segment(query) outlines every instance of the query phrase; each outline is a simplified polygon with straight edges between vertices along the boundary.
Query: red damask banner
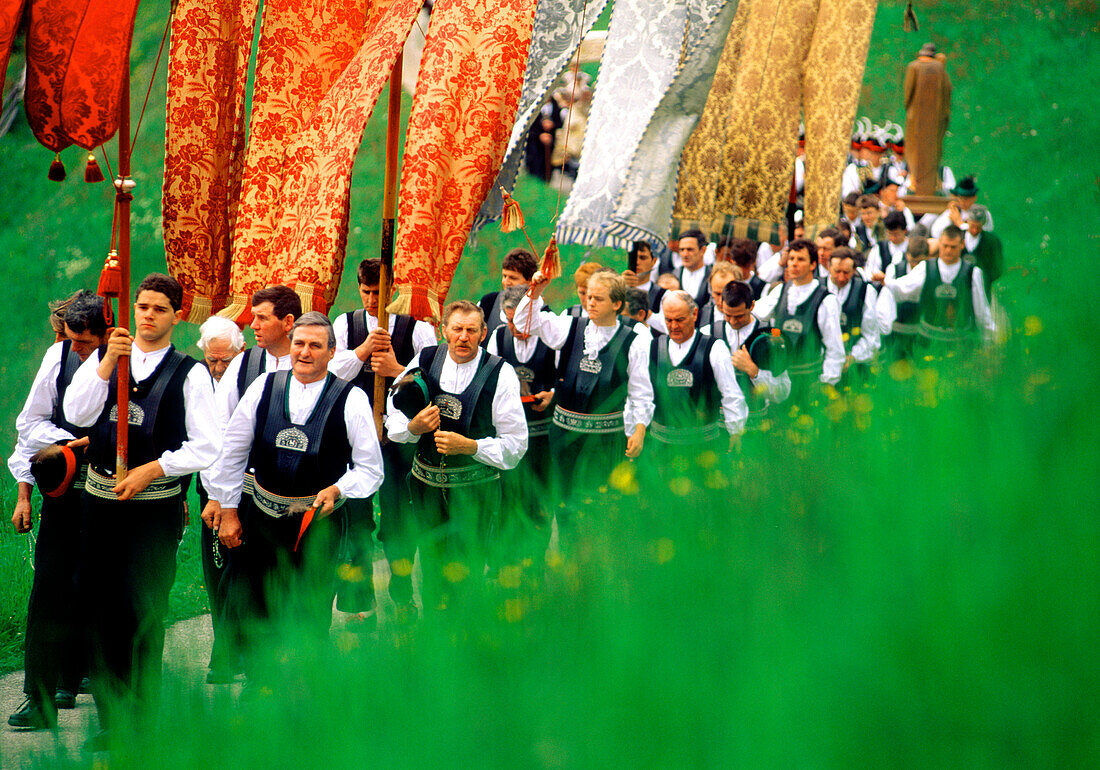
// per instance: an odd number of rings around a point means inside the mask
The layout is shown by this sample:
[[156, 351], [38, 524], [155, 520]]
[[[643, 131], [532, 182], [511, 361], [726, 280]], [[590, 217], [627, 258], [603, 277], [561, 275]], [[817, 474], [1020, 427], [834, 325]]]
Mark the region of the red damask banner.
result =
[[473, 220], [498, 174], [516, 115], [530, 41], [535, 0], [439, 0], [434, 6], [412, 108], [406, 142], [399, 198], [399, 222], [394, 264], [396, 297], [389, 312], [411, 314], [420, 319], [438, 320]]
[[122, 90], [128, 83], [129, 55], [138, 0], [101, 0], [89, 3], [79, 29], [64, 76], [61, 105], [62, 130], [76, 144], [86, 149], [97, 147], [115, 134], [119, 127]]
[[165, 168], [162, 207], [165, 246], [169, 272], [183, 285], [186, 319], [198, 323], [226, 305], [229, 293], [231, 221], [239, 194], [245, 143], [245, 90], [259, 0], [179, 0], [174, 12], [169, 59]]
[[279, 206], [280, 216], [271, 248], [273, 263], [270, 282], [291, 286], [302, 296], [304, 309], [327, 311], [335, 299], [343, 269], [346, 245], [352, 169], [362, 134], [395, 61], [422, 5], [422, 0], [395, 0], [387, 6], [374, 8], [369, 15], [363, 45], [312, 116], [286, 149]]
[[12, 45], [21, 20], [25, 0], [0, 0], [0, 108], [2, 108], [2, 101], [6, 72]]
[[250, 294], [270, 283], [271, 243], [278, 221], [284, 151], [304, 126], [359, 48], [366, 24], [366, 4], [361, 0], [269, 0], [264, 3], [261, 37], [258, 49], [249, 139], [239, 201], [234, 221], [229, 306], [220, 314], [241, 321], [248, 319]]
[[57, 152], [73, 144], [62, 128], [61, 104], [64, 81], [78, 32], [91, 0], [30, 0], [30, 17], [26, 40], [27, 78], [24, 101], [28, 122], [37, 140], [49, 149]]

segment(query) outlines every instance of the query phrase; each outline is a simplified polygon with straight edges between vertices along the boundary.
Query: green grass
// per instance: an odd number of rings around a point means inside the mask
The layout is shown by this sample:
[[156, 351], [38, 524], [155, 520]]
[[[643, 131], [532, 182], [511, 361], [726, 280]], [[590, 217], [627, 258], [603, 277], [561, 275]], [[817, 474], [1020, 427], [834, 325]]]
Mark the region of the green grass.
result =
[[[239, 712], [170, 683], [166, 695], [172, 722], [149, 734], [174, 736], [172, 748], [135, 744], [123, 765], [192, 767], [200, 762], [283, 766], [333, 764], [524, 766], [1092, 766], [1098, 755], [1096, 636], [1100, 580], [1095, 394], [1100, 371], [1097, 283], [1090, 278], [1097, 251], [1100, 162], [1091, 145], [1099, 127], [1091, 97], [1100, 90], [1096, 3], [993, 3], [917, 2], [921, 33], [901, 34], [902, 2], [881, 3], [876, 20], [859, 114], [899, 120], [901, 75], [919, 44], [931, 38], [946, 53], [956, 92], [946, 158], [958, 175], [975, 172], [1006, 249], [1007, 273], [997, 292], [1011, 319], [1011, 337], [994, 355], [882, 377], [871, 399], [848, 399], [749, 448], [733, 466], [694, 470], [685, 477], [707, 488], [708, 505], [691, 504], [666, 489], [608, 490], [582, 524], [586, 545], [536, 583], [475, 591], [469, 606], [424, 620], [407, 638], [340, 639], [337, 653], [301, 647], [286, 652], [287, 681]], [[73, 178], [57, 187], [44, 180], [49, 158], [19, 126], [0, 145], [0, 174], [10, 205], [0, 212], [1, 279], [11, 290], [14, 351], [0, 362], [9, 389], [0, 424], [11, 447], [11, 426], [46, 342], [45, 301], [95, 281], [109, 226], [108, 194]], [[155, 218], [163, 122], [163, 73], [136, 157], [143, 170], [135, 274], [164, 265]], [[377, 251], [381, 122], [376, 116], [363, 143], [353, 194], [348, 266]], [[454, 295], [474, 297], [494, 287], [502, 253], [523, 240], [488, 228], [457, 270]], [[0, 541], [6, 648], [17, 647], [26, 586], [25, 540], [5, 529]], [[517, 193], [538, 244], [546, 243], [557, 193], [525, 179]], [[201, 605], [193, 523], [172, 602], [177, 616]], [[164, 3], [141, 6], [134, 60], [151, 63]], [[345, 280], [337, 307], [352, 307], [355, 287]], [[584, 249], [564, 248], [566, 270], [582, 260]]]

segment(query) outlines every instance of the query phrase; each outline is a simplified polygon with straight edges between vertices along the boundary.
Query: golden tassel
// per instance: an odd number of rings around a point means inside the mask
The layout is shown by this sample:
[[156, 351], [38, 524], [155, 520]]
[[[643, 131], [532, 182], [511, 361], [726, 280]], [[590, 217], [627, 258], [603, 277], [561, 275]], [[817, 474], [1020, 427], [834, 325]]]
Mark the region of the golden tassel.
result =
[[508, 233], [516, 230], [525, 228], [525, 220], [521, 209], [517, 201], [501, 187], [501, 192], [504, 202], [500, 228], [502, 233]]
[[560, 259], [560, 255], [556, 239], [556, 237], [552, 235], [543, 256], [539, 269], [543, 276], [552, 280], [560, 277], [562, 273]]

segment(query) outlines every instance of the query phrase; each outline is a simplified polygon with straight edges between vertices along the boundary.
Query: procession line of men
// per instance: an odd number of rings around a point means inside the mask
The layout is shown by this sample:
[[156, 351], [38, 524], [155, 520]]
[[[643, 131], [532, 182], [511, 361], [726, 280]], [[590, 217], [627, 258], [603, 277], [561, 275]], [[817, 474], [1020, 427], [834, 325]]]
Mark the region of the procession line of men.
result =
[[[388, 331], [377, 327], [379, 262], [366, 259], [357, 273], [363, 308], [339, 316], [334, 326], [322, 313], [303, 313], [296, 293], [279, 285], [257, 291], [250, 303], [256, 346], [245, 351], [239, 329], [220, 318], [206, 322], [200, 344], [207, 366], [201, 367], [170, 345], [183, 291], [168, 275], [148, 275], [135, 294], [135, 331], [105, 328], [102, 300], [84, 292], [65, 310], [64, 340], [48, 350], [18, 423], [20, 441], [9, 464], [19, 484], [15, 527], [28, 531], [33, 483], [47, 492], [28, 621], [26, 703], [8, 721], [21, 727], [52, 727], [79, 674], [90, 668], [102, 729], [109, 732], [121, 705], [132, 720], [156, 702], [166, 615], [188, 477], [196, 473], [205, 526], [203, 560], [216, 624], [209, 682], [230, 681], [242, 670], [252, 683], [267, 676], [274, 629], [285, 620], [319, 638], [328, 633], [332, 605], [365, 619], [376, 602], [371, 573], [375, 527], [389, 562], [397, 619], [416, 618], [411, 579], [413, 558], [420, 553], [424, 607], [446, 608], [485, 571], [544, 554], [553, 515], [568, 540], [571, 515], [593, 497], [618, 464], [638, 458], [649, 442], [658, 477], [708, 450], [732, 451], [777, 403], [808, 403], [817, 384], [860, 386], [885, 339], [894, 357], [991, 340], [993, 325], [982, 268], [961, 256], [975, 244], [951, 223], [935, 238], [910, 234], [905, 218], [891, 213], [878, 233], [868, 217], [860, 237], [864, 253], [853, 251], [839, 228], [794, 241], [768, 257], [742, 244], [727, 244], [732, 261], [706, 262], [712, 249], [700, 231], [680, 235], [678, 269], [663, 276], [648, 244], [634, 244], [624, 275], [588, 262], [574, 274], [580, 305], [553, 314], [541, 299], [548, 283], [531, 253], [516, 249], [505, 259], [501, 291], [474, 303], [454, 301], [444, 310], [442, 345], [427, 324], [391, 315]], [[130, 358], [130, 470], [122, 480], [115, 476], [117, 361]], [[386, 441], [380, 445], [371, 412], [376, 377], [386, 381]], [[69, 469], [51, 482], [49, 468]]]

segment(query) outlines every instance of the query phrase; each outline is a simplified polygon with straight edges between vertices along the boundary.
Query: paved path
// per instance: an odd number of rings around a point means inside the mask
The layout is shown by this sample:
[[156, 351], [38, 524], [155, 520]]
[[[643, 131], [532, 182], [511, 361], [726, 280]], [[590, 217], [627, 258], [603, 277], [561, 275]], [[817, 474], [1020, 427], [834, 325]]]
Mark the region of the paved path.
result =
[[[62, 752], [71, 760], [82, 761], [87, 757], [80, 751], [84, 740], [99, 729], [93, 698], [89, 694], [78, 695], [76, 709], [59, 711], [59, 730], [24, 731], [7, 726], [7, 716], [18, 709], [23, 699], [23, 671], [16, 671], [0, 678], [0, 765], [1, 769], [49, 766], [42, 757], [55, 757]], [[172, 678], [187, 685], [204, 686], [213, 635], [210, 615], [206, 614], [175, 623], [167, 629], [164, 659], [165, 680]], [[374, 562], [374, 578], [378, 593], [379, 619], [384, 622], [392, 603], [388, 595], [389, 569], [384, 557]], [[348, 615], [334, 611], [333, 631], [341, 629]], [[418, 594], [419, 580], [414, 578], [414, 590]]]

